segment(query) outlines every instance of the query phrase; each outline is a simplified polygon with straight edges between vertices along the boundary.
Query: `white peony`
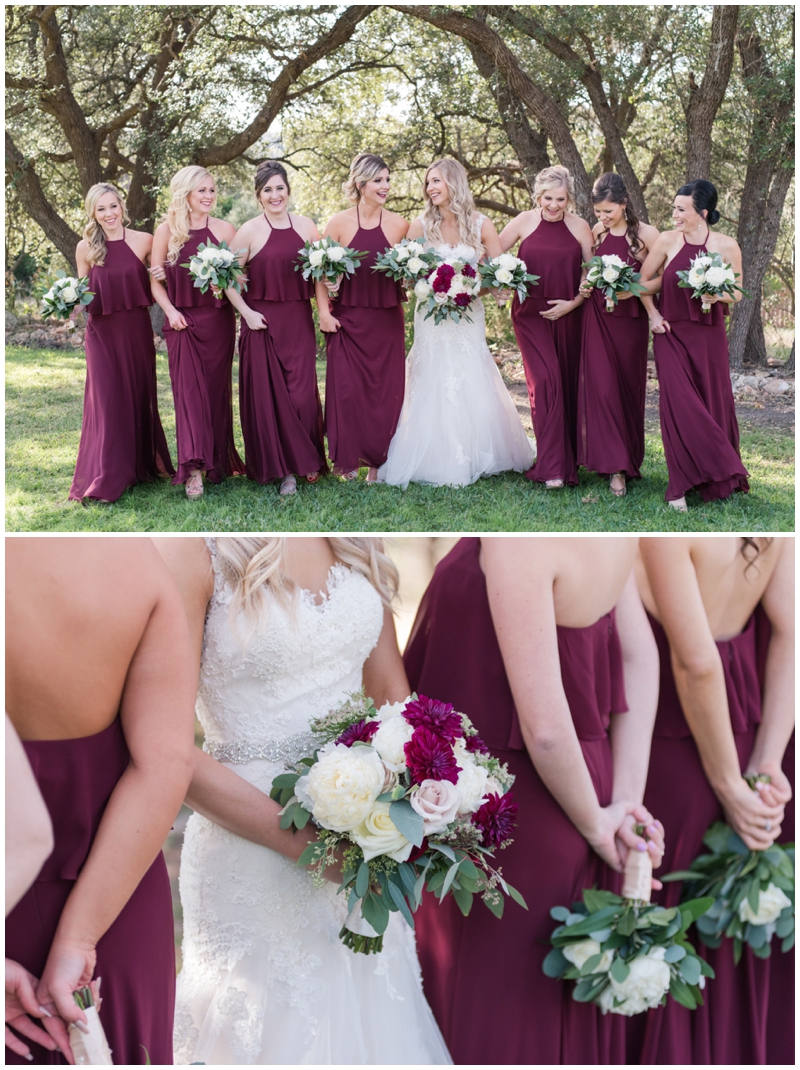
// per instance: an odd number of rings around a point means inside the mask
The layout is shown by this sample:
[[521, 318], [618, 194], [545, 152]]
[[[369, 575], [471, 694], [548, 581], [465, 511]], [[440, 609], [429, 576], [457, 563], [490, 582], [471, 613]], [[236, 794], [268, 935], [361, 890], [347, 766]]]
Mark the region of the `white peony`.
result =
[[457, 786], [448, 781], [439, 781], [426, 778], [408, 798], [413, 809], [424, 818], [424, 835], [428, 836], [441, 831], [455, 820], [461, 800], [461, 794]]
[[321, 249], [312, 249], [309, 254], [308, 258], [309, 264], [313, 267], [317, 267], [321, 265], [325, 258], [325, 251]]
[[431, 294], [431, 287], [427, 281], [421, 278], [414, 287], [414, 293], [416, 297], [422, 300], [426, 299]]
[[702, 255], [695, 258], [693, 262], [694, 265], [698, 265], [704, 268], [710, 266], [713, 262], [713, 258], [708, 255]]
[[705, 276], [703, 272], [698, 272], [693, 269], [689, 271], [688, 281], [691, 286], [696, 289], [703, 283]]
[[[630, 969], [626, 980], [620, 984], [611, 976], [609, 985], [601, 994], [597, 1001], [604, 1014], [609, 1011], [627, 1016], [633, 1016], [660, 1005], [662, 998], [669, 989], [670, 979], [670, 967], [664, 960], [666, 949], [660, 946], [651, 948], [647, 955], [638, 956], [628, 963]], [[613, 1005], [615, 999], [622, 1001], [618, 1007]]]
[[727, 272], [724, 267], [714, 266], [708, 269], [705, 276], [706, 281], [713, 287], [721, 287], [727, 280]]
[[390, 803], [377, 803], [360, 825], [352, 830], [351, 837], [363, 850], [365, 862], [379, 855], [387, 855], [399, 862], [405, 861], [410, 855], [413, 845], [396, 827], [390, 816]]
[[754, 912], [747, 898], [740, 903], [739, 911], [740, 919], [753, 925], [766, 925], [776, 921], [784, 908], [791, 905], [791, 901], [780, 888], [770, 883], [767, 889], [759, 892], [758, 910]]
[[457, 739], [453, 746], [453, 752], [457, 763], [461, 768], [458, 778], [457, 785], [462, 796], [462, 800], [458, 812], [462, 814], [472, 813], [479, 809], [488, 790], [488, 772], [484, 767], [477, 765], [473, 757], [466, 748], [462, 739]]
[[338, 263], [345, 257], [345, 249], [340, 246], [333, 246], [327, 249], [327, 257], [331, 262]]
[[[580, 969], [592, 957], [601, 953], [601, 945], [594, 939], [588, 938], [566, 946], [561, 949], [564, 957]], [[608, 972], [612, 964], [614, 952], [608, 948], [602, 955], [601, 961], [591, 973], [597, 974]]]
[[383, 721], [370, 742], [390, 770], [397, 771], [405, 766], [404, 745], [411, 740], [414, 729], [403, 717], [394, 717]]
[[426, 266], [425, 262], [419, 256], [414, 256], [408, 260], [406, 267], [411, 273], [416, 275], [419, 271], [423, 270]]
[[506, 270], [513, 271], [521, 262], [518, 258], [508, 253], [503, 253], [496, 260], [500, 267]]
[[602, 276], [603, 280], [609, 283], [613, 283], [618, 279], [620, 272], [613, 266], [607, 266], [602, 272]]
[[77, 299], [77, 294], [75, 289], [70, 284], [61, 290], [60, 296], [64, 303], [69, 304], [75, 302]]
[[403, 701], [394, 703], [386, 703], [377, 710], [377, 717], [382, 722], [386, 721], [401, 715], [413, 696], [410, 696]]
[[383, 791], [385, 771], [377, 751], [371, 747], [348, 747], [342, 744], [333, 744], [322, 749], [318, 762], [311, 767], [308, 774], [297, 782], [295, 792], [321, 826], [339, 832], [349, 831], [366, 819], [372, 810], [378, 795]]
[[410, 246], [406, 245], [398, 245], [394, 247], [395, 254], [398, 261], [406, 261], [412, 254], [412, 250]]
[[513, 272], [505, 268], [501, 268], [495, 272], [495, 279], [502, 284], [510, 284], [513, 280]]
[[725, 268], [726, 280], [731, 282], [735, 281], [736, 276], [731, 266], [727, 265]]

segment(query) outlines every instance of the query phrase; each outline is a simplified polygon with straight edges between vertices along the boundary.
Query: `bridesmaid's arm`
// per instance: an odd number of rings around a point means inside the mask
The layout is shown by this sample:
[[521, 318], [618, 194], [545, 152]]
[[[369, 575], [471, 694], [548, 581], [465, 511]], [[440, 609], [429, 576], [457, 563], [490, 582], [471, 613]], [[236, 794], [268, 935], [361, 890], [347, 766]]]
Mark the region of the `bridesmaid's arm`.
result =
[[501, 243], [500, 238], [492, 221], [487, 218], [484, 222], [481, 229], [481, 241], [484, 247], [486, 257], [490, 259], [501, 255], [504, 251]]
[[[242, 293], [232, 287], [225, 290], [225, 295], [233, 308], [238, 311], [250, 329], [255, 331], [267, 329], [267, 324], [262, 314], [251, 309], [247, 304]], [[239, 253], [239, 260], [240, 266], [244, 267], [248, 261], [251, 237], [250, 221], [248, 221], [235, 234], [231, 242], [231, 248]]]
[[6, 917], [36, 878], [43, 864], [52, 852], [54, 844], [51, 819], [33, 774], [28, 758], [10, 719], [6, 713], [5, 730], [5, 863], [5, 911]]
[[423, 229], [421, 217], [416, 217], [410, 224], [406, 237], [411, 241], [423, 237]]
[[87, 258], [88, 254], [88, 244], [84, 238], [78, 244], [76, 248], [76, 266], [79, 277], [88, 277], [91, 269], [90, 265]]
[[184, 317], [170, 301], [164, 281], [165, 276], [164, 265], [167, 258], [169, 238], [170, 234], [168, 224], [162, 223], [156, 230], [153, 242], [150, 273], [152, 295], [155, 301], [163, 310], [172, 329], [177, 330], [187, 329], [188, 325]]
[[[742, 283], [742, 261], [741, 250], [737, 242], [732, 238], [726, 235], [715, 235], [717, 243], [723, 247], [718, 250], [723, 259], [729, 262], [735, 274], [739, 276], [739, 283]], [[718, 295], [705, 295], [704, 300], [708, 305], [718, 302], [730, 305], [738, 303], [743, 297], [741, 291], [735, 290], [733, 295], [724, 294]]]
[[[673, 673], [683, 712], [697, 746], [705, 773], [731, 824], [750, 849], [765, 850], [778, 836], [783, 815], [783, 805], [766, 805], [743, 779], [731, 725], [724, 673], [719, 652], [708, 622], [687, 540], [654, 537], [640, 540], [642, 557], [658, 615], [669, 640]], [[769, 833], [765, 827], [768, 821], [773, 825]]]
[[366, 694], [371, 697], [378, 708], [388, 702], [393, 703], [403, 701], [411, 695], [411, 690], [397, 643], [393, 614], [389, 608], [385, 608], [383, 627], [377, 644], [364, 664], [363, 673], [363, 684]]

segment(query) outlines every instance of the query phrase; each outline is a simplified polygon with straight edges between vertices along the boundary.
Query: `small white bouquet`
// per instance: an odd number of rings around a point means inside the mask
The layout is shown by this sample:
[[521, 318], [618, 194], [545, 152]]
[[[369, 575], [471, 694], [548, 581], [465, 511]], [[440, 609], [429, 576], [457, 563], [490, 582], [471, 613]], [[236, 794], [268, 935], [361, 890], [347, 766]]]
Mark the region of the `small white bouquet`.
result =
[[481, 289], [481, 283], [476, 270], [469, 262], [457, 259], [446, 259], [438, 258], [439, 262], [429, 277], [420, 279], [414, 287], [414, 292], [419, 301], [427, 301], [426, 319], [433, 316], [436, 326], [447, 319], [457, 323], [463, 318], [472, 323], [468, 311]]
[[404, 239], [379, 256], [372, 270], [387, 274], [396, 281], [408, 282], [414, 285], [419, 279], [428, 277], [438, 261], [437, 254], [431, 251], [425, 251], [423, 238], [412, 240]]
[[73, 993], [74, 1002], [85, 1012], [87, 1024], [87, 1032], [83, 1032], [70, 1022], [69, 1028], [69, 1040], [76, 1065], [112, 1065], [113, 1063], [105, 1032], [101, 1023], [91, 986], [84, 986]]
[[94, 293], [88, 290], [89, 282], [87, 277], [67, 277], [64, 271], [58, 271], [54, 285], [42, 296], [42, 315], [44, 319], [53, 316], [58, 319], [68, 319], [75, 308], [87, 305], [93, 300]]
[[234, 251], [222, 240], [217, 246], [212, 243], [200, 243], [196, 254], [186, 263], [179, 265], [188, 269], [194, 281], [193, 285], [204, 293], [211, 287], [216, 296], [220, 297], [225, 289], [232, 288], [240, 293], [248, 289], [244, 270], [239, 263], [239, 251]]
[[745, 297], [750, 295], [734, 281], [741, 276], [734, 273], [731, 265], [724, 262], [721, 255], [716, 252], [707, 252], [697, 256], [691, 261], [688, 270], [676, 271], [679, 288], [688, 288], [693, 289], [692, 298], [701, 298], [701, 306], [704, 313], [710, 312], [711, 304], [706, 301], [706, 296], [719, 296], [723, 294], [733, 296], [735, 290], [739, 290]]
[[528, 295], [528, 285], [537, 285], [540, 276], [528, 274], [526, 263], [508, 253], [504, 253], [479, 266], [479, 272], [483, 286], [493, 288], [514, 290], [517, 294], [521, 304]]
[[332, 288], [338, 287], [342, 279], [353, 275], [362, 259], [369, 254], [342, 245], [329, 237], [313, 241], [307, 241], [298, 254], [298, 262], [295, 266], [295, 271], [301, 271], [303, 279], [323, 280], [333, 284]]
[[646, 288], [639, 283], [641, 275], [630, 265], [615, 254], [595, 256], [581, 266], [589, 269], [585, 282], [595, 288], [600, 289], [606, 296], [606, 311], [611, 312], [618, 303], [617, 293], [629, 292], [636, 296], [647, 293]]

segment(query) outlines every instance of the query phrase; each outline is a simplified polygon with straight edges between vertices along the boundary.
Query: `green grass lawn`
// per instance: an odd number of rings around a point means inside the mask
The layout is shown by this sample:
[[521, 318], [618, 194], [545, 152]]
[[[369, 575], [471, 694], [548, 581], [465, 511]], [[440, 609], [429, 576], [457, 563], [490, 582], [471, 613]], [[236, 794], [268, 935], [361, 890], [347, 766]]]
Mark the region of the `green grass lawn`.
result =
[[[294, 498], [280, 499], [276, 485], [263, 486], [238, 478], [208, 488], [201, 502], [188, 502], [182, 487], [172, 487], [166, 480], [134, 487], [112, 505], [82, 505], [67, 500], [79, 441], [85, 365], [82, 351], [34, 350], [11, 346], [6, 353], [7, 424], [6, 429], [6, 531], [338, 531], [342, 532], [535, 531], [788, 531], [794, 529], [794, 445], [792, 435], [769, 428], [742, 432], [742, 457], [751, 475], [751, 493], [706, 505], [692, 497], [688, 516], [677, 515], [662, 501], [668, 477], [659, 435], [648, 434], [643, 479], [632, 484], [625, 499], [611, 497], [604, 479], [582, 472], [580, 487], [551, 493], [515, 474], [492, 477], [465, 489], [411, 486], [406, 492], [386, 486], [368, 487], [362, 480], [347, 484], [331, 476], [313, 486], [302, 483]], [[166, 356], [158, 355], [159, 407], [174, 459], [174, 417]], [[236, 401], [237, 445], [241, 448]], [[320, 381], [324, 382], [324, 366], [319, 365]]]

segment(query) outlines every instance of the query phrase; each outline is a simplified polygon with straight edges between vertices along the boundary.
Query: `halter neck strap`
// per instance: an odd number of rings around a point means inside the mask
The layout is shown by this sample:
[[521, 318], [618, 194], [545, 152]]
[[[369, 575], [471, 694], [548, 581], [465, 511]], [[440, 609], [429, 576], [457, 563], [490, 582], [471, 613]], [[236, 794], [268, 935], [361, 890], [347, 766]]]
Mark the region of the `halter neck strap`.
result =
[[[263, 213], [265, 220], [269, 226], [271, 231], [280, 229], [274, 227], [267, 216], [266, 212]], [[289, 228], [279, 228], [282, 229], [295, 229], [292, 222], [291, 214], [287, 212], [287, 216], [290, 224]]]
[[[357, 220], [359, 229], [361, 229], [361, 225], [360, 218], [359, 207], [356, 203]], [[371, 229], [376, 229], [380, 228], [382, 221], [382, 207], [380, 210], [379, 221], [376, 228], [368, 228]]]

